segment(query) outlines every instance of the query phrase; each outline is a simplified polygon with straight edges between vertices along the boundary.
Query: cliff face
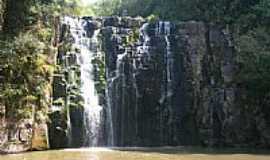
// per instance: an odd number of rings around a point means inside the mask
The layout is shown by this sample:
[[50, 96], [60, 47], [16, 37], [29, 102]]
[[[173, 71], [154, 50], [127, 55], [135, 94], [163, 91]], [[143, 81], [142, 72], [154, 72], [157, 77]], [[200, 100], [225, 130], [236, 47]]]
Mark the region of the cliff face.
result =
[[180, 145], [190, 145], [195, 144], [229, 146], [269, 146], [269, 131], [265, 114], [254, 106], [254, 111], [247, 110], [245, 106], [250, 106], [242, 99], [246, 95], [245, 91], [237, 86], [236, 79], [237, 70], [236, 55], [233, 39], [228, 31], [222, 29], [217, 26], [209, 25], [199, 22], [183, 22], [174, 24], [169, 22], [159, 22], [148, 24], [138, 20], [122, 18], [105, 18], [102, 34], [104, 49], [106, 56], [107, 82], [107, 103], [112, 110], [113, 124], [115, 145], [124, 146], [133, 145], [137, 146]]
[[109, 102], [113, 111], [113, 120], [116, 144], [121, 146], [136, 145], [142, 146], [147, 145], [159, 146], [160, 145], [211, 144], [219, 144], [226, 140], [222, 135], [228, 132], [225, 128], [233, 122], [227, 122], [231, 115], [229, 112], [235, 108], [235, 95], [236, 91], [232, 83], [235, 67], [233, 46], [228, 34], [214, 26], [208, 26], [199, 22], [186, 22], [175, 24], [168, 22], [159, 22], [151, 24], [144, 24], [139, 31], [139, 40], [134, 43], [129, 43], [125, 42], [132, 36], [132, 26], [128, 26], [118, 19], [109, 18], [105, 20], [105, 24], [112, 24], [109, 26], [105, 26], [104, 30], [107, 71]]
[[[245, 108], [245, 104], [242, 100], [246, 93], [237, 87], [235, 80], [237, 68], [233, 40], [228, 31], [221, 29], [217, 26], [209, 25], [199, 22], [184, 22], [174, 23], [161, 21], [148, 23], [144, 19], [123, 17], [108, 17], [100, 19], [93, 19], [85, 29], [91, 38], [96, 30], [100, 30], [99, 38], [105, 58], [106, 78], [106, 96], [102, 114], [104, 133], [101, 138], [107, 145], [124, 146], [204, 145], [213, 146], [269, 146], [270, 141], [268, 128], [266, 119], [259, 113], [249, 113]], [[83, 118], [83, 109], [75, 109], [71, 107], [69, 115], [73, 131], [77, 138], [82, 136], [79, 125]], [[58, 93], [63, 95], [59, 97], [64, 99], [67, 88], [67, 79], [60, 78], [62, 90], [55, 89], [54, 99], [59, 98]], [[65, 76], [69, 78], [70, 68], [67, 62], [69, 56], [59, 52], [58, 61], [63, 60], [67, 70]], [[68, 27], [61, 28], [63, 33], [69, 31]], [[51, 130], [57, 130], [57, 126], [52, 126]], [[55, 82], [58, 83], [59, 78], [55, 78]], [[61, 121], [57, 120], [52, 123], [58, 123]], [[62, 133], [67, 133], [65, 128]], [[97, 70], [103, 69], [98, 66]], [[96, 81], [100, 80], [98, 75]], [[56, 139], [60, 140], [61, 135]], [[103, 25], [94, 25], [99, 23]], [[65, 113], [60, 111], [56, 113]]]

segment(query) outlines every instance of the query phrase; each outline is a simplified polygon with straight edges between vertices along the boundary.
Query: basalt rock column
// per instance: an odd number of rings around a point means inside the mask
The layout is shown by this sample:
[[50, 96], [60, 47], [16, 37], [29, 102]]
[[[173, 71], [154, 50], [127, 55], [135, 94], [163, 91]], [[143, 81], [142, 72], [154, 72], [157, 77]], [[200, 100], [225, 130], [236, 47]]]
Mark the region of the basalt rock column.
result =
[[[184, 144], [185, 136], [192, 136], [187, 133], [189, 129], [184, 129], [181, 123], [185, 114], [185, 91], [182, 85], [184, 81], [183, 72], [184, 70], [181, 49], [177, 44], [176, 26], [169, 22], [160, 22], [151, 24], [145, 23], [137, 26], [139, 38], [136, 42], [128, 42], [137, 33], [132, 30], [132, 24], [126, 25], [125, 26], [124, 19], [106, 19], [104, 24], [111, 24], [115, 26], [105, 26], [103, 32], [105, 47], [107, 70], [109, 102], [113, 111], [112, 112], [115, 145], [120, 146], [152, 146], [173, 145]], [[134, 24], [141, 24], [139, 20]], [[114, 21], [110, 23], [106, 21]]]
[[235, 100], [234, 96], [236, 90], [232, 80], [234, 73], [234, 48], [228, 32], [222, 30], [217, 27], [198, 22], [188, 22], [172, 23], [164, 21], [152, 23], [147, 23], [138, 19], [133, 19], [113, 17], [104, 19], [104, 26], [102, 30], [102, 34], [106, 58], [107, 80], [107, 101], [112, 110], [112, 115], [114, 142], [116, 146], [151, 146], [203, 144], [207, 145], [222, 144], [225, 139], [222, 135], [228, 132], [221, 128], [226, 120], [224, 110], [235, 107]]
[[[101, 137], [102, 145], [115, 146], [159, 146], [192, 145], [206, 145], [211, 146], [219, 145], [242, 146], [269, 143], [267, 122], [259, 111], [255, 114], [260, 116], [249, 116], [256, 115], [245, 110], [243, 102], [238, 98], [245, 95], [244, 91], [239, 89], [235, 81], [237, 68], [233, 40], [229, 31], [216, 26], [199, 22], [179, 22], [175, 23], [164, 21], [147, 23], [144, 19], [124, 17], [104, 17], [97, 20], [103, 24], [95, 29], [93, 19], [87, 18], [79, 20], [84, 22], [88, 19], [89, 24], [78, 30], [88, 33], [86, 39], [91, 40], [98, 38], [101, 45], [101, 55], [105, 56], [106, 78], [106, 88], [104, 92], [105, 96], [98, 100], [103, 102], [101, 114]], [[78, 108], [71, 110], [71, 130], [80, 133], [87, 134], [80, 130], [86, 115], [83, 109]], [[62, 86], [69, 92], [76, 88], [76, 86], [71, 87], [68, 83]], [[84, 61], [78, 61], [78, 68], [84, 67]], [[78, 134], [72, 131], [72, 137], [85, 137]], [[79, 81], [84, 79], [81, 75], [82, 70], [79, 68]], [[80, 50], [75, 51], [78, 60], [81, 54]], [[88, 119], [88, 124], [98, 121]], [[63, 77], [69, 77], [70, 69]], [[93, 132], [89, 132], [90, 136], [97, 135]], [[87, 65], [88, 71], [91, 71], [91, 66]], [[89, 52], [94, 53], [89, 45]], [[72, 101], [77, 98], [70, 96]], [[76, 38], [81, 34], [76, 33]], [[67, 69], [70, 65], [64, 65]], [[100, 29], [100, 33], [95, 32]], [[60, 57], [59, 61], [64, 61]], [[92, 79], [91, 75], [87, 79]]]

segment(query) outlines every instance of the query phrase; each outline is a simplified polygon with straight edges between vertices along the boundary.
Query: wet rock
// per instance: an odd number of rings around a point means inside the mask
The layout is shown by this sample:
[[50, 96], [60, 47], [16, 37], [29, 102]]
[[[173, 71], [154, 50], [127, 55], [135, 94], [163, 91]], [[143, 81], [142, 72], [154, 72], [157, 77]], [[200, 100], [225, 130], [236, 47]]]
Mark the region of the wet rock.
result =
[[67, 128], [68, 130], [68, 125], [67, 116], [65, 112], [57, 111], [50, 113], [49, 116], [51, 122], [48, 125], [49, 140], [50, 148], [53, 149], [62, 148], [66, 148], [68, 145], [68, 137], [67, 132], [68, 134]]
[[54, 76], [53, 89], [53, 95], [55, 96], [53, 96], [55, 100], [62, 97], [65, 97], [66, 93], [66, 81], [64, 79], [64, 75], [56, 75]]
[[[260, 109], [249, 111], [253, 106], [243, 103], [245, 91], [238, 88], [234, 80], [237, 69], [234, 45], [230, 32], [217, 26], [194, 21], [173, 23], [161, 21], [147, 24], [143, 19], [136, 19], [128, 17], [117, 17], [113, 16], [96, 20], [92, 18], [87, 19], [92, 22], [91, 32], [97, 28], [102, 29], [99, 36], [102, 42], [102, 51], [105, 57], [107, 90], [105, 99], [107, 112], [103, 115], [106, 123], [104, 127], [107, 134], [113, 127], [113, 138], [115, 146], [153, 146], [176, 145], [238, 146], [269, 146], [270, 142], [267, 115]], [[75, 128], [74, 135], [81, 136], [80, 123], [83, 116], [81, 108], [71, 109], [71, 121]], [[56, 118], [57, 124], [55, 127], [58, 133], [50, 134], [59, 134], [55, 138], [60, 136], [65, 137], [66, 133], [65, 123], [62, 119], [59, 125], [60, 119]], [[64, 91], [65, 87], [57, 84], [63, 84], [62, 78], [69, 82], [74, 81], [55, 76], [55, 81], [60, 91]], [[68, 68], [76, 63], [70, 56], [65, 75], [73, 74]], [[66, 94], [55, 92], [55, 98], [66, 98]], [[102, 21], [102, 25], [95, 25], [94, 21]], [[68, 27], [63, 27], [64, 32], [68, 32]], [[81, 140], [75, 145], [80, 147]], [[107, 121], [111, 115], [113, 120]]]
[[[108, 85], [109, 102], [113, 110], [113, 119], [116, 145], [123, 146], [130, 145], [139, 146], [152, 145], [156, 146], [161, 145], [170, 145], [199, 144], [203, 141], [209, 145], [224, 144], [224, 139], [223, 135], [226, 131], [223, 130], [222, 126], [229, 116], [224, 113], [225, 107], [230, 108], [235, 105], [234, 95], [235, 91], [230, 84], [232, 82], [234, 62], [233, 51], [233, 47], [229, 46], [224, 33], [218, 28], [213, 26], [209, 27], [203, 23], [191, 21], [174, 24], [167, 22], [159, 22], [141, 27], [141, 35], [137, 41], [135, 46], [131, 47], [130, 52], [126, 46], [123, 51], [116, 49], [125, 46], [124, 41], [118, 41], [129, 34], [125, 32], [102, 32], [102, 35], [108, 40], [104, 42], [106, 57], [106, 61], [108, 73], [107, 77]], [[114, 25], [112, 22], [110, 28], [117, 28], [120, 24]], [[125, 20], [121, 21], [127, 27]]]
[[[129, 17], [122, 17], [121, 20], [121, 27], [126, 28], [131, 28], [129, 29], [136, 28], [140, 28], [145, 21], [143, 18], [139, 17], [135, 18]], [[116, 25], [111, 25], [114, 26]]]
[[116, 16], [111, 16], [113, 17], [105, 17], [103, 20], [103, 25], [104, 27], [111, 26], [119, 27], [121, 23], [121, 18]]

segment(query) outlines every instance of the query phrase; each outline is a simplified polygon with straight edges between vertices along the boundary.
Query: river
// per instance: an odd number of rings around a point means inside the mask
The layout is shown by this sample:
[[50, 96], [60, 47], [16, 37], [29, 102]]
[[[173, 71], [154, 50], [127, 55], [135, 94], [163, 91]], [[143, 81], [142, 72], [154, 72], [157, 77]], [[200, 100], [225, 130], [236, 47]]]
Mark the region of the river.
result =
[[54, 150], [44, 151], [28, 152], [20, 154], [8, 155], [1, 155], [0, 160], [270, 160], [270, 154], [265, 151], [247, 150], [232, 150], [228, 149], [216, 150], [203, 148], [175, 147], [163, 147], [161, 148], [96, 148], [74, 149]]

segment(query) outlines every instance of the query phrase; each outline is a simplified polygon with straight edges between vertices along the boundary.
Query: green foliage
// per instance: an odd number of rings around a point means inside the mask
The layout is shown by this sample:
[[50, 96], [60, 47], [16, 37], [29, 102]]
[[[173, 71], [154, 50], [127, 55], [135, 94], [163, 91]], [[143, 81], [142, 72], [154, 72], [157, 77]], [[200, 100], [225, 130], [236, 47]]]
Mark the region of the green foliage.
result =
[[63, 98], [58, 98], [58, 99], [53, 101], [53, 105], [58, 106], [64, 106], [65, 104], [65, 100], [64, 102]]
[[102, 16], [109, 16], [115, 14], [121, 10], [120, 8], [122, 4], [122, 1], [120, 0], [104, 0], [97, 2], [93, 7], [92, 9], [95, 14], [95, 15]]
[[150, 15], [146, 18], [148, 22], [153, 24], [157, 22], [158, 20], [159, 22], [159, 17], [153, 14]]
[[[34, 26], [39, 22], [42, 22], [42, 24], [49, 28], [52, 28], [53, 19], [58, 16], [65, 15], [80, 15], [83, 10], [84, 6], [80, 6], [80, 0], [18, 0], [8, 0], [4, 14], [4, 18], [5, 22], [3, 28], [3, 33], [7, 36], [14, 36], [18, 35], [21, 31], [25, 31]], [[1, 9], [1, 2], [0, 7]], [[0, 15], [1, 17], [1, 12]]]
[[52, 38], [54, 33], [53, 28], [55, 16], [66, 14], [76, 14], [78, 1], [64, 0], [9, 0], [5, 11], [4, 18], [5, 21], [3, 31], [4, 38], [0, 42], [0, 50], [1, 64], [0, 68], [2, 69], [1, 75], [4, 79], [1, 90], [1, 101], [5, 104], [7, 118], [11, 118], [15, 121], [19, 121], [20, 119], [29, 118], [35, 113], [35, 118], [37, 121], [42, 119], [44, 120], [49, 102], [48, 95], [50, 91], [50, 82], [54, 69], [53, 60], [55, 51], [51, 44]]
[[78, 108], [79, 109], [83, 109], [84, 103], [83, 105], [83, 101], [80, 103], [69, 103], [69, 108], [74, 109]]
[[79, 13], [78, 15], [83, 16], [96, 16], [96, 12], [100, 12], [101, 11], [97, 9], [97, 6], [91, 5], [83, 5], [79, 3], [78, 7]]
[[32, 107], [36, 106], [40, 108], [46, 107], [47, 103], [45, 98], [46, 94], [47, 87], [49, 83], [49, 77], [52, 75], [53, 69], [52, 65], [48, 62], [46, 57], [47, 53], [50, 49], [46, 44], [41, 41], [34, 35], [30, 33], [24, 33], [26, 34], [21, 34], [12, 41], [3, 42], [1, 47], [0, 54], [3, 65], [2, 65], [4, 80], [4, 87], [1, 92], [4, 93], [1, 95], [7, 109], [6, 109], [9, 117], [13, 117], [19, 120], [31, 116]]
[[155, 16], [162, 18], [160, 19], [173, 20], [198, 20], [208, 22], [212, 22], [220, 24], [231, 24], [239, 22], [243, 19], [255, 20], [260, 17], [269, 17], [269, 0], [104, 0], [96, 4], [96, 10], [98, 15], [111, 15], [113, 14], [122, 15], [126, 10], [129, 16], [144, 16], [142, 17]]
[[102, 94], [104, 94], [105, 93], [106, 81], [105, 63], [105, 58], [103, 53], [102, 55], [99, 55], [95, 56], [93, 60], [92, 61], [93, 66], [94, 64], [95, 70], [95, 80], [96, 82], [95, 87], [97, 91], [97, 93]]

